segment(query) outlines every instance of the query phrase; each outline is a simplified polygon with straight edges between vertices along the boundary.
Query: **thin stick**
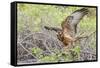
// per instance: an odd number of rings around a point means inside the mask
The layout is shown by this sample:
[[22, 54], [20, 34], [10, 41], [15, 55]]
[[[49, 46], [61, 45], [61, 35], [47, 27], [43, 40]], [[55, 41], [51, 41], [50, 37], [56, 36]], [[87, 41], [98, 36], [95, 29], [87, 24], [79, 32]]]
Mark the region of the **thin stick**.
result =
[[38, 60], [39, 59], [35, 56], [28, 50], [20, 43], [20, 46], [32, 56]]
[[95, 31], [90, 34], [90, 35], [82, 37], [76, 37], [76, 40], [74, 41], [77, 41], [84, 38], [87, 38], [94, 34], [96, 31]]

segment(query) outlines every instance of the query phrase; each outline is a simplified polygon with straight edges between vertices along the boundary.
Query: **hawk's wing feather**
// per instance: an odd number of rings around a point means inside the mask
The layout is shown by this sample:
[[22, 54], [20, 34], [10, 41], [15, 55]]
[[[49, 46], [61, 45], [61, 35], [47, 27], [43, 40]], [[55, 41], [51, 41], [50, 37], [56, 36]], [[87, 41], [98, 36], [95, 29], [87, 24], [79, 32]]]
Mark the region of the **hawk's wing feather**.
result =
[[74, 17], [73, 18], [71, 22], [70, 23], [71, 27], [73, 28], [75, 33], [77, 32], [77, 26], [81, 19], [83, 19], [83, 18], [87, 13], [88, 15], [88, 9], [87, 8], [84, 8], [77, 10], [73, 12], [70, 16]]

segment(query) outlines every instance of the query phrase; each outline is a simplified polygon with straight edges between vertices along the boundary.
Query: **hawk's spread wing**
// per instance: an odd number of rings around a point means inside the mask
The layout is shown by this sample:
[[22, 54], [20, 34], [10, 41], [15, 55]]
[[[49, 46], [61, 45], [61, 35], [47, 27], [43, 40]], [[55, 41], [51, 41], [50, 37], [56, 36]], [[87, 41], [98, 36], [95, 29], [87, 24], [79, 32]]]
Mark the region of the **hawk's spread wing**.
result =
[[78, 10], [77, 10], [73, 12], [70, 16], [74, 17], [73, 18], [71, 22], [70, 23], [70, 24], [73, 28], [76, 34], [77, 30], [77, 25], [83, 17], [87, 14], [88, 14], [88, 9], [87, 8], [83, 8]]

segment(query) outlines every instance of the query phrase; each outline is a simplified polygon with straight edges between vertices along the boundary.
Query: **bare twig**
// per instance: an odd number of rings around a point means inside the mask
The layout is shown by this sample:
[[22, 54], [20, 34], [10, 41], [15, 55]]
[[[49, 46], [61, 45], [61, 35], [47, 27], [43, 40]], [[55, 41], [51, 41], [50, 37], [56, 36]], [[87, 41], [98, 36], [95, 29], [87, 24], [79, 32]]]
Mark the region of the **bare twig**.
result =
[[19, 45], [26, 51], [29, 53], [27, 54], [29, 54], [38, 60], [40, 60], [35, 56], [27, 49], [20, 43]]
[[[90, 34], [86, 36], [82, 37], [76, 37], [76, 40], [74, 41], [77, 41], [84, 38], [88, 38], [96, 32], [95, 30], [94, 32], [93, 32]], [[83, 34], [82, 32], [81, 34]]]

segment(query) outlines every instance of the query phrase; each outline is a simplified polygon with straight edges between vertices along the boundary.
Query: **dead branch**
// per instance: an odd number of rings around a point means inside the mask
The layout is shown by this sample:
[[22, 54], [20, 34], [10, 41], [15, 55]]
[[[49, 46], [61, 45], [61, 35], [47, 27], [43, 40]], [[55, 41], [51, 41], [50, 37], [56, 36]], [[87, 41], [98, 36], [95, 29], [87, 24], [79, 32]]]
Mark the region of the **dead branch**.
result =
[[32, 56], [38, 61], [39, 59], [35, 56], [27, 49], [20, 43], [20, 45], [24, 50], [28, 52], [28, 54], [30, 54]]
[[[81, 36], [76, 37], [76, 40], [74, 41], [77, 41], [84, 38], [88, 38], [93, 35], [96, 31], [93, 32], [86, 36], [83, 36], [79, 37]], [[82, 32], [81, 34], [83, 34]]]

